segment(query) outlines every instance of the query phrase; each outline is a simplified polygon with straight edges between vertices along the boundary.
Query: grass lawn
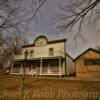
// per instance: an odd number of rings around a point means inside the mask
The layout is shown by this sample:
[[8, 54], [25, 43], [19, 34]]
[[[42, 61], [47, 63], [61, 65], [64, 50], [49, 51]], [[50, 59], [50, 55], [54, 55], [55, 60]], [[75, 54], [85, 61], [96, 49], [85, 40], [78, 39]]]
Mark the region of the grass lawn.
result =
[[0, 100], [100, 100], [100, 82], [83, 81], [75, 80], [70, 80], [66, 78], [52, 77], [38, 77], [26, 76], [25, 81], [24, 92], [22, 89], [22, 76], [14, 75], [0, 75]]

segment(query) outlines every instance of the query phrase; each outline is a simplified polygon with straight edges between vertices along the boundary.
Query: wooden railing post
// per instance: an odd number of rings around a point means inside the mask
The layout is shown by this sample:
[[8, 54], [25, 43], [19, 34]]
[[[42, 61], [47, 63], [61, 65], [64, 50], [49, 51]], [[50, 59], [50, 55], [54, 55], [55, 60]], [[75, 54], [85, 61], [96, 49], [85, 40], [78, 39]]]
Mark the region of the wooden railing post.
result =
[[62, 71], [61, 68], [61, 57], [59, 57], [59, 75], [61, 76]]
[[42, 59], [41, 57], [40, 64], [40, 75], [42, 75]]

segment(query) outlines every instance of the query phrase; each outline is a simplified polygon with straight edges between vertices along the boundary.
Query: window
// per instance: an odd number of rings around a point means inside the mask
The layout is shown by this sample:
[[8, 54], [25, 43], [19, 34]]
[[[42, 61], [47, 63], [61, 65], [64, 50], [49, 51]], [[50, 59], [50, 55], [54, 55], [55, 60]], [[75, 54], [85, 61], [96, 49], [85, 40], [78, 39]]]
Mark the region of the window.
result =
[[36, 41], [35, 45], [41, 47], [41, 46], [45, 46], [47, 44], [47, 40], [44, 38], [40, 38]]
[[53, 56], [54, 54], [54, 48], [49, 48], [49, 56]]
[[100, 65], [100, 59], [85, 59], [84, 63], [86, 64], [84, 65]]
[[32, 50], [30, 50], [30, 57], [33, 57], [34, 51]]

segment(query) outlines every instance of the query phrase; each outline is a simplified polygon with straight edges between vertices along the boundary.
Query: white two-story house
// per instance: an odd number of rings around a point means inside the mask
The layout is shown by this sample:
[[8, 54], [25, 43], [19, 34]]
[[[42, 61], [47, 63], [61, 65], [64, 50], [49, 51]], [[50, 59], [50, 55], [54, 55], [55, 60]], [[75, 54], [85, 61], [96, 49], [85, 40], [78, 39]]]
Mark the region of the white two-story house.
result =
[[[25, 74], [30, 75], [53, 75], [60, 76], [67, 75], [67, 73], [70, 74], [75, 72], [75, 68], [73, 64], [73, 62], [69, 56], [67, 55], [66, 54], [65, 45], [66, 39], [62, 39], [58, 40], [48, 41], [47, 37], [43, 36], [40, 36], [35, 39], [34, 43], [22, 46], [22, 50], [20, 55], [15, 55], [14, 60], [13, 66], [12, 66], [11, 70], [11, 74], [23, 74], [23, 69], [25, 66]], [[26, 61], [24, 55], [24, 54], [26, 50], [28, 52], [28, 56]], [[70, 59], [70, 63], [67, 63], [67, 58]], [[69, 64], [71, 65], [68, 65]], [[71, 72], [68, 72], [69, 71]]]

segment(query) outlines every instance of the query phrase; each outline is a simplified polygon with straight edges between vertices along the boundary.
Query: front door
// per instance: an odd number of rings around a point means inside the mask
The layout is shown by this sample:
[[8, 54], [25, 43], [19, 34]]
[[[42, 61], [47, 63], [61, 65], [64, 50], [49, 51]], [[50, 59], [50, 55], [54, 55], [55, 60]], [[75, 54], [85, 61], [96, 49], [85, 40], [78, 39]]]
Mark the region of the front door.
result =
[[32, 74], [35, 75], [35, 74], [38, 75], [40, 74], [40, 60], [34, 60], [32, 63]]

